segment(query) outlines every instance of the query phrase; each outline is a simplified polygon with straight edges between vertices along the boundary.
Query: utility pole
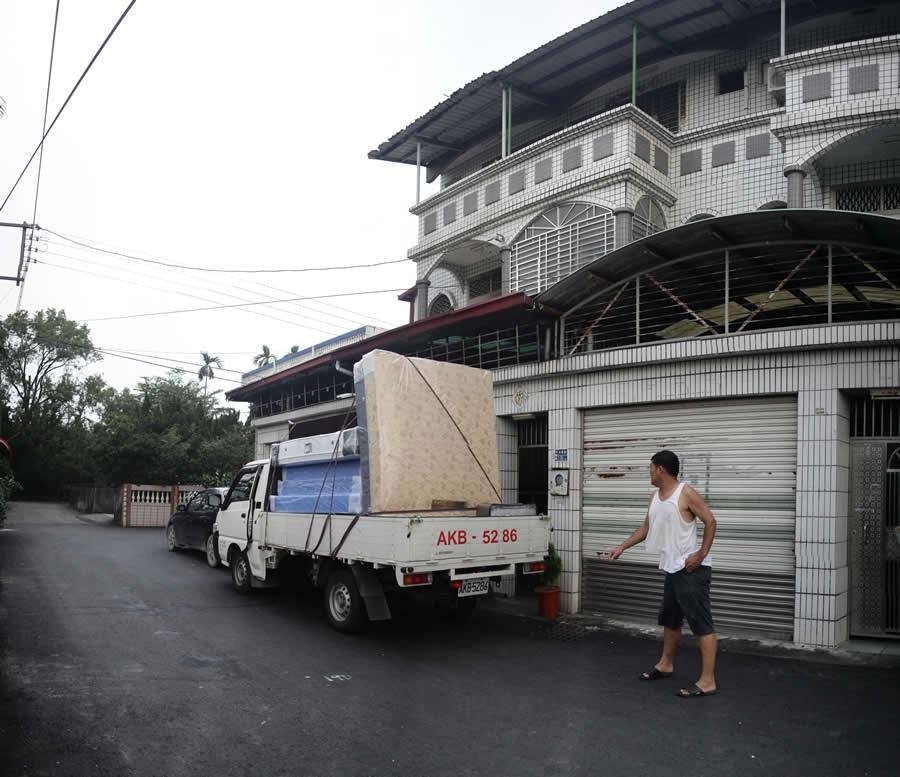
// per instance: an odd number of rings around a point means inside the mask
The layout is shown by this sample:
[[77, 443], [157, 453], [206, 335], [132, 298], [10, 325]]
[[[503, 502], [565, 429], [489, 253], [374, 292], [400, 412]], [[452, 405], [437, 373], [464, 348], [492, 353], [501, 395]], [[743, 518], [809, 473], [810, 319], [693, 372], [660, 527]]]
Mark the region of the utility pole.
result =
[[[0, 281], [15, 281], [20, 288], [16, 309], [17, 313], [21, 306], [22, 294], [24, 287], [24, 281], [31, 258], [34, 231], [37, 227], [33, 224], [29, 224], [26, 222], [19, 223], [0, 222], [0, 228], [12, 228], [21, 229], [22, 232], [20, 246], [20, 252], [17, 272], [15, 276], [0, 276]], [[26, 256], [26, 237], [28, 237], [28, 250]]]

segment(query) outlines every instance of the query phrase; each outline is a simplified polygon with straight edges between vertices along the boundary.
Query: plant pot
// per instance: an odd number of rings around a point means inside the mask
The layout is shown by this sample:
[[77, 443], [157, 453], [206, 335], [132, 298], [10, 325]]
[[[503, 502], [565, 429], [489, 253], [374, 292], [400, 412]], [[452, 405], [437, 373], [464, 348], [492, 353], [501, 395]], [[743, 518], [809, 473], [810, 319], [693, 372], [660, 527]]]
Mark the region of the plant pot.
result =
[[535, 588], [535, 592], [538, 598], [538, 606], [539, 614], [546, 619], [553, 620], [559, 616], [560, 612], [560, 586], [554, 586], [542, 585]]

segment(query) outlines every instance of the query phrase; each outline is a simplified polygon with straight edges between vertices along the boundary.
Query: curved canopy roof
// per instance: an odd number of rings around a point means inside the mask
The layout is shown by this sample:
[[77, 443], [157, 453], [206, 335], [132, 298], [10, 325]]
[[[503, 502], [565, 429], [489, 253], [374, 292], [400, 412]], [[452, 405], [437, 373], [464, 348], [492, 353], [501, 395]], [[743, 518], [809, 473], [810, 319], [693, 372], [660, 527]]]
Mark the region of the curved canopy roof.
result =
[[663, 231], [621, 247], [593, 261], [535, 297], [537, 303], [563, 312], [636, 275], [653, 270], [668, 263], [716, 252], [723, 252], [726, 248], [751, 245], [772, 246], [793, 242], [835, 244], [848, 247], [859, 246], [900, 255], [900, 220], [875, 214], [819, 209], [779, 209], [748, 212], [697, 221]]
[[[530, 52], [501, 69], [482, 74], [370, 152], [368, 158], [415, 164], [417, 142], [423, 143], [422, 162], [428, 167], [492, 134], [498, 134], [502, 84], [511, 85], [514, 96], [513, 114], [515, 122], [550, 118], [576, 102], [601, 84], [630, 73], [633, 24], [639, 27], [637, 60], [641, 68], [661, 61], [698, 52], [745, 48], [761, 37], [773, 37], [779, 33], [780, 0], [634, 0], [576, 28]], [[834, 10], [847, 10], [849, 4], [836, 0], [790, 0], [788, 22], [793, 25]], [[880, 0], [872, 0], [866, 5], [878, 5]]]

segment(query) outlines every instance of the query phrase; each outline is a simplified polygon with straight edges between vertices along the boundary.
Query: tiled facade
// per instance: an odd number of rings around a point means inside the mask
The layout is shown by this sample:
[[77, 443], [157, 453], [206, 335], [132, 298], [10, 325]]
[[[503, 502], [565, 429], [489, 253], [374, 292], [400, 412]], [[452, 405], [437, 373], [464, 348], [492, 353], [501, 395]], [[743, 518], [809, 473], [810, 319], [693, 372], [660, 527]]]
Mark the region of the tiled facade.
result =
[[[495, 408], [499, 417], [526, 412], [548, 412], [550, 449], [567, 448], [570, 462], [569, 495], [549, 497], [554, 540], [563, 559], [563, 603], [569, 613], [580, 610], [582, 418], [585, 409], [620, 405], [775, 395], [796, 396], [798, 403], [797, 488], [795, 550], [796, 563], [795, 642], [832, 647], [848, 637], [848, 584], [847, 551], [849, 428], [846, 393], [851, 390], [900, 386], [900, 323], [853, 324], [734, 336], [588, 354], [530, 366], [495, 371]], [[507, 443], [502, 460], [505, 471], [514, 471], [513, 452]]]

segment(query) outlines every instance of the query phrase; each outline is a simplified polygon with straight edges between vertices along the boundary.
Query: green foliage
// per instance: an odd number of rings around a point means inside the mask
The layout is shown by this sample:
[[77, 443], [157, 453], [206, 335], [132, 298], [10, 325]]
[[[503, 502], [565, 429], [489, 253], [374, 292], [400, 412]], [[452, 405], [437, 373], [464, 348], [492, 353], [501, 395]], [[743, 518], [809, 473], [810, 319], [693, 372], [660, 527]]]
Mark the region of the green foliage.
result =
[[229, 480], [234, 471], [252, 457], [252, 431], [240, 421], [237, 411], [217, 407], [214, 398], [205, 396], [197, 385], [174, 374], [164, 378], [145, 378], [134, 391], [125, 389], [109, 399], [93, 431], [89, 452], [99, 477], [107, 483], [198, 483], [206, 485], [220, 485]]
[[254, 362], [257, 367], [263, 367], [275, 362], [276, 358], [269, 347], [270, 346], [263, 344], [261, 351], [254, 359]]
[[7, 502], [12, 495], [21, 489], [21, 485], [15, 478], [10, 467], [8, 459], [0, 459], [0, 522], [5, 518], [7, 510]]
[[542, 578], [543, 585], [555, 585], [562, 570], [562, 561], [555, 548], [554, 544], [550, 543], [548, 547], [548, 552], [544, 559], [545, 567]]
[[[10, 315], [0, 325], [0, 434], [11, 441], [15, 484], [12, 472], [0, 472], [0, 510], [13, 489], [20, 486], [25, 498], [62, 498], [64, 484], [91, 482], [101, 485], [117, 485], [124, 482], [226, 484], [237, 469], [253, 456], [252, 430], [240, 420], [238, 411], [219, 407], [215, 391], [207, 394], [206, 387], [177, 376], [144, 379], [134, 390], [115, 391], [96, 375], [83, 375], [84, 368], [98, 358], [86, 326], [68, 320], [63, 312], [50, 309], [30, 315], [24, 312]], [[205, 353], [199, 379], [213, 378], [213, 367], [222, 367], [220, 358]]]

